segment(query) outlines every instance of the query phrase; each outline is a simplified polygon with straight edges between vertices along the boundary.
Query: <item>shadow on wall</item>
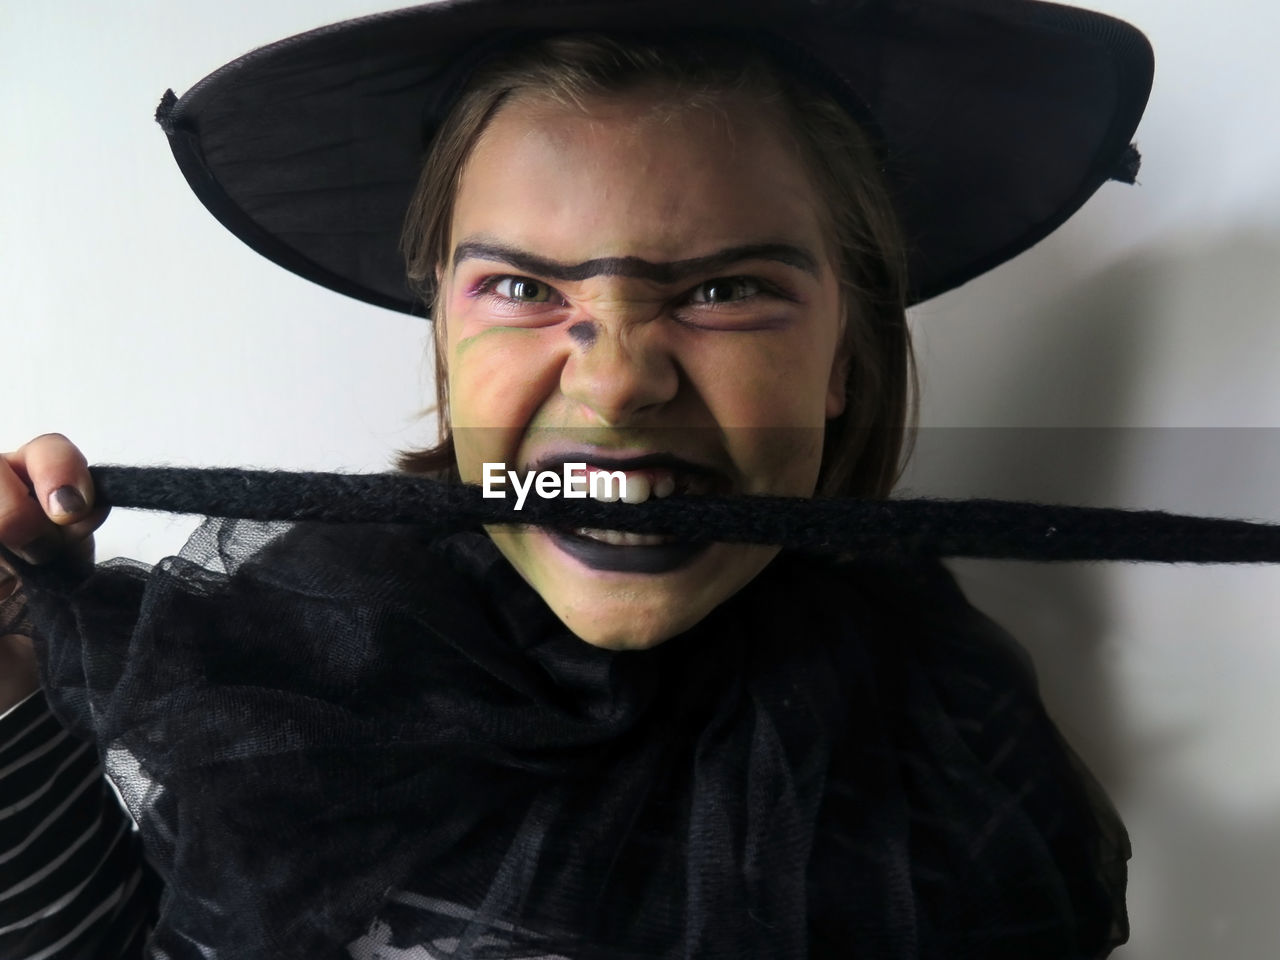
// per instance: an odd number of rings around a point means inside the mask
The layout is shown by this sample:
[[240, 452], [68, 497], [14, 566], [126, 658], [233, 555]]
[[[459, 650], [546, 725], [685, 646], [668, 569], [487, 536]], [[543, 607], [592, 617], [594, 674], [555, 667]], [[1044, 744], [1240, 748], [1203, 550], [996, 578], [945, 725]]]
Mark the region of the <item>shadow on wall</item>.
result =
[[[1137, 428], [1105, 426], [1143, 420], [1141, 411], [1171, 378], [1194, 388], [1265, 396], [1276, 376], [1252, 384], [1259, 349], [1275, 348], [1262, 368], [1280, 369], [1280, 336], [1274, 314], [1280, 295], [1280, 234], [1241, 232], [1183, 247], [1147, 250], [1046, 297], [1043, 268], [1010, 272], [1013, 283], [955, 311], [975, 315], [939, 318], [949, 329], [927, 330], [932, 355], [966, 361], [968, 369], [938, 371], [941, 379], [967, 377], [964, 409], [973, 421], [991, 423], [1103, 424], [1098, 427], [927, 427], [918, 432], [914, 458], [895, 495], [979, 496], [1280, 519], [1275, 491], [1280, 473], [1280, 430]], [[1247, 960], [1280, 956], [1280, 924], [1273, 899], [1280, 884], [1280, 810], [1245, 828], [1231, 811], [1178, 795], [1177, 783], [1155, 783], [1161, 750], [1177, 750], [1177, 742], [1152, 743], [1127, 724], [1113, 646], [1119, 595], [1113, 566], [964, 560], [949, 562], [971, 600], [1014, 634], [1036, 662], [1044, 699], [1061, 728], [1129, 820], [1136, 849], [1132, 873], [1133, 945], [1116, 952], [1117, 960]], [[990, 310], [1011, 311], [999, 320], [1013, 335], [1000, 343], [947, 345], [971, 320], [991, 338]], [[1032, 252], [1055, 276], [1072, 278], [1071, 248]], [[1246, 762], [1280, 765], [1280, 749], [1273, 756], [1246, 758]], [[926, 416], [933, 372], [925, 369]], [[1197, 730], [1179, 730], [1173, 738], [1196, 738]], [[1178, 367], [1196, 367], [1185, 379]], [[1195, 406], [1185, 396], [1177, 409]]]

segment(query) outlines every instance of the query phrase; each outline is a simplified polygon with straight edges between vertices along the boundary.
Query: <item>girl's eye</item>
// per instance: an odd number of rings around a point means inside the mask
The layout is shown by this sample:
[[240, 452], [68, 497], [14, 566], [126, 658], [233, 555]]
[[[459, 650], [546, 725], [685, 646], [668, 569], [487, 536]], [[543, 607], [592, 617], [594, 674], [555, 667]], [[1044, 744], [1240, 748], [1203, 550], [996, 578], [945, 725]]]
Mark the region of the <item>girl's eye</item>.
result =
[[691, 302], [713, 304], [728, 303], [747, 299], [761, 292], [763, 286], [757, 281], [748, 277], [725, 277], [706, 281], [695, 288], [690, 298]]
[[545, 283], [525, 277], [515, 277], [509, 276], [499, 278], [493, 282], [490, 288], [495, 295], [504, 299], [519, 303], [541, 303], [548, 302], [551, 298], [551, 288]]

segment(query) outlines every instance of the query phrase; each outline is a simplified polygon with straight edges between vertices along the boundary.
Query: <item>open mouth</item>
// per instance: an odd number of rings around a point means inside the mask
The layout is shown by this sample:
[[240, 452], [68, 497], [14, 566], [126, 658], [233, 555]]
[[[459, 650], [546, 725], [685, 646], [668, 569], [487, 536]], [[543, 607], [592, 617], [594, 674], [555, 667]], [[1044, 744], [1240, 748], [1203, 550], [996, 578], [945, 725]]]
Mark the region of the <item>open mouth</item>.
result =
[[[586, 463], [588, 497], [604, 502], [644, 503], [652, 497], [662, 499], [673, 495], [696, 496], [726, 493], [730, 487], [728, 478], [713, 469], [667, 454], [656, 454], [624, 459], [558, 454], [538, 462], [537, 469], [554, 469], [566, 463]], [[547, 529], [547, 534], [558, 548], [580, 562], [594, 569], [621, 572], [660, 573], [674, 570], [690, 562], [709, 548], [710, 544], [685, 542], [676, 535], [646, 534], [607, 529], [578, 528], [571, 530]], [[618, 483], [618, 474], [625, 476], [625, 483]]]

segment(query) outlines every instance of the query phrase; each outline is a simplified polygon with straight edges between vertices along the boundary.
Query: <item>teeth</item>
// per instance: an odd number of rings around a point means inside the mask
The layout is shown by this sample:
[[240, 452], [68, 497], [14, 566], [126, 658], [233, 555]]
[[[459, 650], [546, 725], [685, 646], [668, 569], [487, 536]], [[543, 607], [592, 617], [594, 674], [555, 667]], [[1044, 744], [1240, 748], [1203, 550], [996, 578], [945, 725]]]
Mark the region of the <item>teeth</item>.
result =
[[633, 504], [648, 501], [651, 490], [651, 482], [649, 477], [644, 473], [627, 474], [625, 486], [625, 495], [621, 498], [624, 502]]
[[[590, 496], [600, 502], [617, 502], [620, 498], [620, 492], [616, 483], [606, 475], [598, 480], [593, 476], [589, 477], [588, 490]], [[629, 476], [627, 487], [631, 486]]]
[[659, 469], [626, 473], [625, 492], [624, 497], [617, 483], [609, 480], [606, 471], [598, 471], [606, 475], [602, 478], [591, 477], [587, 485], [588, 495], [601, 502], [615, 502], [619, 500], [633, 504], [646, 502], [650, 497], [665, 498], [678, 492], [684, 495], [705, 495], [713, 492], [715, 485], [711, 478], [700, 475], [683, 474], [679, 478], [669, 470]]
[[[600, 502], [614, 502], [620, 499], [630, 504], [643, 503], [651, 497], [665, 498], [677, 491], [678, 483], [672, 472], [665, 470], [626, 472], [625, 496], [621, 496], [617, 484], [600, 482], [588, 484], [588, 493]], [[577, 528], [574, 532], [577, 536], [616, 546], [656, 546], [673, 542], [675, 538], [670, 536], [633, 533], [607, 529], [587, 528]], [[696, 479], [682, 485], [686, 489], [706, 486], [705, 482]]]
[[579, 528], [574, 531], [576, 535], [613, 545], [624, 546], [655, 546], [670, 542], [673, 538], [660, 535], [650, 535], [603, 529]]

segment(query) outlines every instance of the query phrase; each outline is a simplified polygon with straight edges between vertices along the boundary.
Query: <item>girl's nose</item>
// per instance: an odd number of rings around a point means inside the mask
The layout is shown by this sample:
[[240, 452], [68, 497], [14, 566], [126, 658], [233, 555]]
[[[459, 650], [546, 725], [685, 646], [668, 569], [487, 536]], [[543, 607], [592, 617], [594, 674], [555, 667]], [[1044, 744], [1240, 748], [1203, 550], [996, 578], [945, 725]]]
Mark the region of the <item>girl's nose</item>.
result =
[[679, 390], [679, 375], [675, 361], [651, 322], [629, 326], [621, 331], [611, 325], [596, 322], [594, 339], [589, 344], [577, 343], [562, 369], [560, 384], [562, 393], [587, 408], [598, 423], [611, 426], [630, 424], [646, 412], [659, 407], [673, 399]]

